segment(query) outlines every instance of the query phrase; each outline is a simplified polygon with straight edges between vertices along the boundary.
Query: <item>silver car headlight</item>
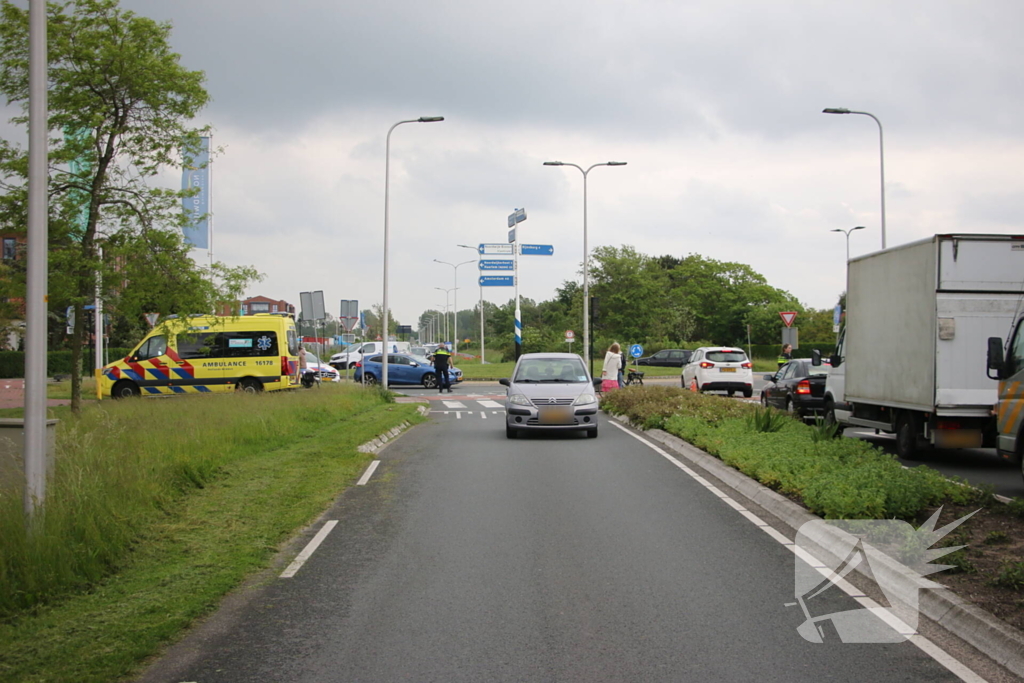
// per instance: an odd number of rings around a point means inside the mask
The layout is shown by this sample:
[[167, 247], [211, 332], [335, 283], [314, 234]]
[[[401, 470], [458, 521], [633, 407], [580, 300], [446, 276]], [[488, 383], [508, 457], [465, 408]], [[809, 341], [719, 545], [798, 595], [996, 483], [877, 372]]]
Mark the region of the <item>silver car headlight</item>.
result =
[[575, 401], [575, 405], [579, 406], [582, 405], [587, 405], [597, 403], [596, 395], [591, 394], [581, 394]]
[[508, 397], [508, 402], [515, 405], [530, 406], [533, 404], [530, 401], [525, 395], [521, 394], [513, 394]]

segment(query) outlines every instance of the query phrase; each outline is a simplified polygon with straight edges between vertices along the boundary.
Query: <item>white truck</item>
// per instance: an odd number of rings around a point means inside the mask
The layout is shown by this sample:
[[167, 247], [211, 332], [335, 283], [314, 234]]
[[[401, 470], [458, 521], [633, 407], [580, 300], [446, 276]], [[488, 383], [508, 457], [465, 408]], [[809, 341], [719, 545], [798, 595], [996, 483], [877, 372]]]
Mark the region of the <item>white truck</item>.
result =
[[997, 382], [987, 376], [987, 339], [1005, 334], [1012, 326], [1018, 301], [1024, 289], [1024, 235], [940, 235], [859, 257], [848, 262], [847, 320], [835, 352], [825, 390], [825, 420], [841, 425], [866, 427], [896, 435], [896, 453], [903, 458], [921, 458], [923, 448], [968, 448], [996, 446], [994, 407], [997, 402]]

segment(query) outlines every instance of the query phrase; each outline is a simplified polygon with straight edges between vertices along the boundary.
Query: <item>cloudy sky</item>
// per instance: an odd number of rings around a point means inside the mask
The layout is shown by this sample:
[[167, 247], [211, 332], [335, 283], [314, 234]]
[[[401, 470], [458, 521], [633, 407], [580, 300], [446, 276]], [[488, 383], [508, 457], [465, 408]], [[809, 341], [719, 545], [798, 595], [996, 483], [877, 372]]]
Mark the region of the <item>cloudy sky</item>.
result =
[[[616, 159], [628, 166], [595, 168], [589, 179], [589, 246], [629, 244], [650, 255], [697, 253], [714, 259], [745, 262], [810, 307], [831, 308], [844, 287], [845, 236], [829, 230], [866, 226], [849, 237], [853, 257], [880, 248], [879, 130], [871, 117], [822, 115], [825, 106], [870, 111], [884, 124], [888, 246], [947, 232], [1023, 233], [1024, 86], [1024, 5], [1018, 1], [788, 1], [522, 0], [518, 2], [366, 0], [121, 0], [124, 7], [173, 25], [172, 42], [187, 67], [206, 71], [213, 102], [203, 113], [224, 153], [214, 164], [215, 257], [231, 265], [251, 264], [267, 275], [250, 293], [297, 302], [299, 291], [324, 290], [328, 309], [337, 315], [339, 298], [359, 299], [361, 308], [382, 299], [385, 136], [392, 123], [421, 116], [445, 116], [443, 123], [403, 125], [394, 131], [391, 145], [390, 306], [401, 323], [412, 323], [422, 310], [446, 303], [443, 288], [453, 287], [453, 269], [432, 259], [460, 263], [476, 256], [456, 245], [506, 241], [508, 213], [524, 206], [523, 242], [554, 245], [555, 255], [521, 260], [521, 294], [540, 300], [550, 298], [561, 281], [580, 277], [583, 249], [583, 181], [577, 169], [542, 166], [549, 159], [589, 165]], [[459, 308], [469, 308], [480, 296], [473, 264], [458, 269]], [[488, 288], [483, 296], [500, 304], [513, 296], [511, 288]]]

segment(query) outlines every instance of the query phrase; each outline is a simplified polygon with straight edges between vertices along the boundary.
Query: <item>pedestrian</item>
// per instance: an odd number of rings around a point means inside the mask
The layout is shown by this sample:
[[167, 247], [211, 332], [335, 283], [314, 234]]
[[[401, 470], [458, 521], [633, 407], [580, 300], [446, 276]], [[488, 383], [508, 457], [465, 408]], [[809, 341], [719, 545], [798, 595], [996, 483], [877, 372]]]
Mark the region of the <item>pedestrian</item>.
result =
[[782, 351], [778, 359], [778, 367], [780, 368], [790, 361], [792, 358], [792, 344], [787, 343], [782, 346]]
[[451, 366], [451, 355], [446, 346], [442, 344], [435, 351], [433, 357], [433, 366], [436, 371], [438, 379], [439, 393], [443, 393], [447, 389], [448, 393], [452, 393], [451, 388], [451, 384], [449, 371]]
[[619, 387], [619, 382], [618, 377], [622, 362], [622, 358], [620, 354], [620, 345], [616, 342], [611, 345], [606, 353], [603, 365], [602, 374], [602, 392], [608, 392]]
[[620, 366], [617, 375], [618, 384], [619, 388], [623, 388], [625, 385], [624, 379], [624, 374], [627, 364], [625, 352], [623, 350], [620, 354]]

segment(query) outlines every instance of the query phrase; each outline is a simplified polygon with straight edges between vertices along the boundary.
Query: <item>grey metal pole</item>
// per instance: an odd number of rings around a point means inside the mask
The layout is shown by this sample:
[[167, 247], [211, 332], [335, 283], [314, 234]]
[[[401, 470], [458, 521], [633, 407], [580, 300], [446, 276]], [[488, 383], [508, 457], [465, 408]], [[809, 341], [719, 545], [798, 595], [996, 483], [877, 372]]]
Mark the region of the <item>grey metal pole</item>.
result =
[[[391, 134], [397, 126], [407, 123], [420, 122], [434, 122], [443, 121], [445, 117], [421, 117], [417, 119], [400, 121], [392, 125], [387, 134], [386, 139], [385, 199], [384, 224], [384, 253], [383, 278], [382, 342], [385, 348], [388, 341], [389, 315], [389, 302], [388, 298], [389, 282], [389, 176], [390, 141]], [[388, 353], [382, 353], [382, 385], [385, 390], [388, 386]]]
[[882, 249], [885, 249], [887, 244], [886, 231], [885, 183], [884, 166], [884, 140], [883, 127], [878, 117], [869, 112], [864, 111], [850, 110], [846, 108], [825, 108], [822, 113], [835, 114], [855, 114], [868, 116], [874, 120], [878, 126], [879, 130], [880, 162], [881, 194], [881, 241]]
[[47, 315], [46, 302], [48, 287], [48, 203], [47, 192], [48, 174], [47, 29], [45, 0], [31, 0], [29, 8], [29, 143], [26, 328], [25, 389], [25, 446], [24, 461], [25, 483], [23, 503], [26, 520], [30, 523], [38, 506], [44, 505], [46, 490], [46, 437]]

